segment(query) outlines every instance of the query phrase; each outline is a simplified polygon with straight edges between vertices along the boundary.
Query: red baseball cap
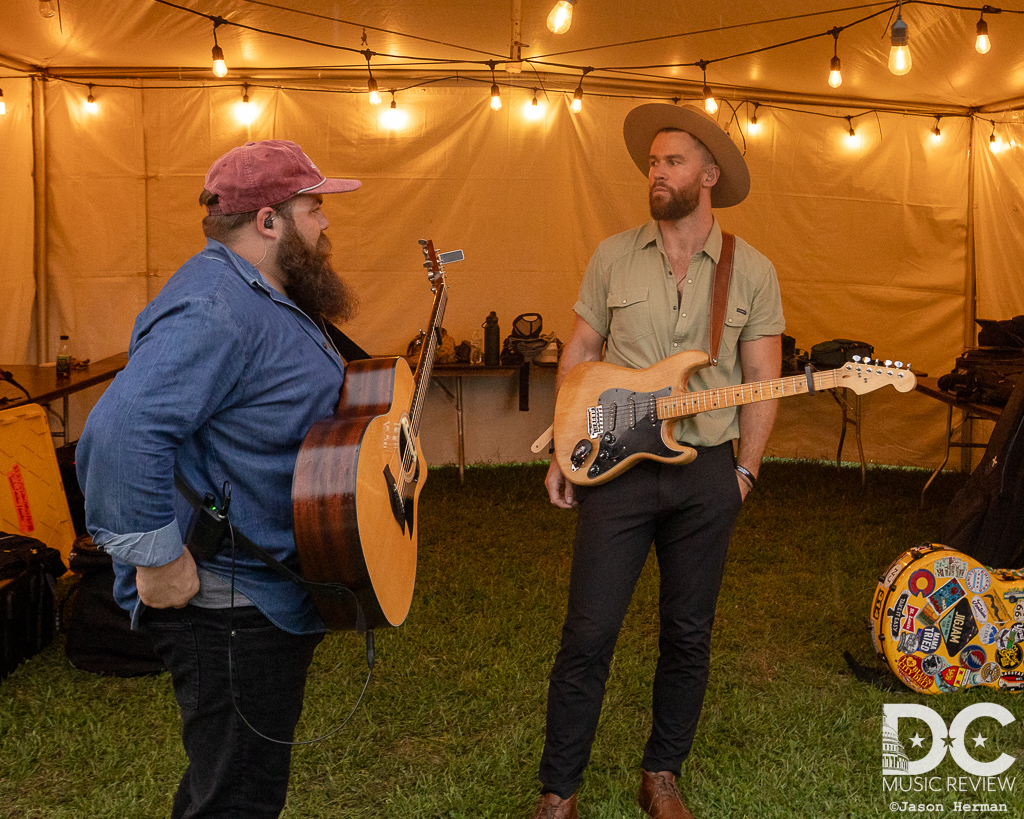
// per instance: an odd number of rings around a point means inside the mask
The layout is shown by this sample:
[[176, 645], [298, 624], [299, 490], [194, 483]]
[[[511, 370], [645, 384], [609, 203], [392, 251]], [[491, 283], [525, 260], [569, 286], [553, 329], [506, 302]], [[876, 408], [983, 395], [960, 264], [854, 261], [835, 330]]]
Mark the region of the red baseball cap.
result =
[[229, 215], [256, 211], [263, 207], [276, 205], [302, 193], [325, 194], [352, 191], [362, 186], [359, 180], [326, 178], [296, 143], [285, 140], [267, 140], [247, 143], [228, 152], [213, 163], [205, 178], [204, 189], [218, 196], [217, 202], [206, 206], [210, 215]]

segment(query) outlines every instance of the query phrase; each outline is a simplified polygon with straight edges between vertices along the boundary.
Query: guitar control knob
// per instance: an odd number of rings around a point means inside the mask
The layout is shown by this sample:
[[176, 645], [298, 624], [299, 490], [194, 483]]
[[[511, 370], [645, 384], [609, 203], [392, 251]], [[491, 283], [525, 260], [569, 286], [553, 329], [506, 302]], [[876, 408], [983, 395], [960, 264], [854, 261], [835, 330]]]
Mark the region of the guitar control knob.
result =
[[611, 446], [615, 444], [617, 439], [615, 435], [609, 432], [610, 433], [605, 433], [602, 437], [602, 442], [607, 445]]

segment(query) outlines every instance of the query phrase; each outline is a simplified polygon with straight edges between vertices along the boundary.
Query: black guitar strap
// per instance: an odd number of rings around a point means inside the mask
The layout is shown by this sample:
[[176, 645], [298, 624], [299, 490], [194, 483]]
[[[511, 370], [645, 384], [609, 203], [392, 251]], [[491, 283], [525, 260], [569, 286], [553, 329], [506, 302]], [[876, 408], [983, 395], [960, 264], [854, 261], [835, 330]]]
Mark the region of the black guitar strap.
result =
[[358, 360], [371, 358], [372, 356], [364, 350], [356, 343], [331, 322], [325, 319], [323, 322], [324, 329], [331, 341], [335, 346], [342, 358], [347, 362]]
[[[355, 630], [361, 635], [366, 631], [366, 620], [364, 611], [354, 591], [350, 588], [341, 584], [316, 582], [307, 580], [275, 558], [265, 549], [257, 545], [232, 525], [231, 532], [223, 543], [229, 543], [232, 535], [234, 544], [251, 557], [258, 559], [279, 576], [303, 589], [312, 596], [348, 599], [354, 605], [356, 614]], [[197, 513], [204, 509], [204, 502], [179, 473], [175, 472], [175, 486]]]

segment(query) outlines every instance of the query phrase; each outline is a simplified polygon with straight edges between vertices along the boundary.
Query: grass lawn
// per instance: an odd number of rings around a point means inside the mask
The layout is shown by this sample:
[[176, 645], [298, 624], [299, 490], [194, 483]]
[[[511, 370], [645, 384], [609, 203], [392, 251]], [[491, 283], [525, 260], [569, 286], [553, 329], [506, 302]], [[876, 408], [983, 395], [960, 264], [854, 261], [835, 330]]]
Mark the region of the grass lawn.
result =
[[[948, 756], [930, 776], [941, 776], [941, 790], [896, 795], [884, 792], [881, 772], [882, 704], [916, 702], [937, 710], [948, 724], [968, 704], [991, 699], [1024, 716], [1014, 696], [985, 689], [932, 698], [905, 690], [875, 659], [866, 623], [877, 576], [901, 551], [937, 537], [939, 521], [962, 477], [945, 474], [929, 491], [929, 508], [917, 510], [926, 472], [872, 468], [863, 488], [858, 470], [803, 462], [768, 462], [742, 514], [732, 546], [715, 627], [711, 679], [698, 736], [680, 785], [698, 819], [960, 815], [953, 803], [1003, 803], [1008, 812], [968, 814], [1024, 816], [1024, 720], [1002, 728], [988, 720], [973, 725], [991, 738], [975, 755], [986, 761], [1006, 752], [1018, 759], [1002, 779], [1017, 777], [1012, 790], [989, 792], [977, 778], [962, 791], [948, 790], [946, 778], [966, 776]], [[453, 467], [432, 470], [421, 499], [420, 557], [416, 596], [406, 625], [377, 635], [377, 665], [365, 700], [348, 727], [324, 742], [295, 749], [287, 817], [423, 818], [529, 817], [537, 794], [536, 771], [543, 740], [546, 685], [564, 614], [574, 514], [551, 507], [542, 488], [544, 465], [468, 468], [464, 487]], [[184, 758], [179, 745], [177, 712], [167, 675], [134, 679], [100, 678], [68, 666], [60, 639], [0, 683], [0, 817], [166, 817]], [[657, 567], [652, 557], [637, 588], [618, 646], [593, 757], [579, 799], [583, 819], [637, 819], [638, 763], [649, 726], [650, 684], [657, 653]], [[299, 740], [326, 732], [347, 715], [366, 677], [363, 641], [352, 633], [334, 633], [321, 645], [311, 673]], [[873, 684], [851, 674], [844, 651], [879, 675]], [[902, 802], [940, 806], [912, 812]]]

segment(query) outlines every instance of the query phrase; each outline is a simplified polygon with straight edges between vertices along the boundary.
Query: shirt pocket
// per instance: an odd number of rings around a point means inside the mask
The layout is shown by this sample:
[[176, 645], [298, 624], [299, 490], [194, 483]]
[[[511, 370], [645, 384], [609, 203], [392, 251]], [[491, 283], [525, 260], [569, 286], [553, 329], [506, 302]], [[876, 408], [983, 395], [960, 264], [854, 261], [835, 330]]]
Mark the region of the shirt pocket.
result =
[[609, 337], [614, 337], [617, 342], [634, 342], [654, 334], [654, 328], [648, 288], [633, 288], [626, 290], [620, 290], [607, 295], [607, 306], [610, 314]]
[[720, 359], [724, 353], [733, 353], [737, 348], [740, 337], [749, 316], [749, 305], [730, 302], [727, 307], [721, 342]]

